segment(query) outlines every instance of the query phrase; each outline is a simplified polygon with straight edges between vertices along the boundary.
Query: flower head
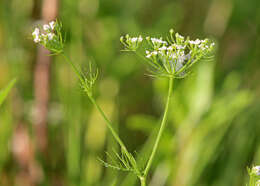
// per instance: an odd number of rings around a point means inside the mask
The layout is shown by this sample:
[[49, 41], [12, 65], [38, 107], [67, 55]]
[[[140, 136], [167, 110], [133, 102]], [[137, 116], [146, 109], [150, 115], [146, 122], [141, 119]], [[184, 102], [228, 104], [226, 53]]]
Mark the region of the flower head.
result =
[[[191, 66], [200, 60], [209, 56], [212, 51], [214, 47], [214, 43], [209, 41], [208, 39], [200, 40], [201, 39], [191, 40], [183, 36], [178, 33], [174, 34], [173, 28], [170, 31], [170, 38], [168, 38], [166, 42], [162, 37], [158, 38], [147, 36], [146, 39], [149, 47], [145, 47], [145, 53], [144, 57], [147, 59], [147, 63], [150, 67], [150, 71], [157, 76], [163, 76], [184, 77], [188, 73]], [[127, 34], [125, 37], [121, 37], [121, 42], [123, 43], [127, 50], [136, 51], [141, 45], [142, 39], [139, 40], [137, 37], [131, 37]], [[140, 35], [139, 38], [143, 38]]]
[[64, 43], [61, 32], [61, 24], [56, 21], [51, 21], [51, 22], [42, 26], [35, 28], [32, 34], [34, 42], [37, 43], [41, 44], [43, 46], [54, 53], [59, 53], [63, 51], [63, 43]]

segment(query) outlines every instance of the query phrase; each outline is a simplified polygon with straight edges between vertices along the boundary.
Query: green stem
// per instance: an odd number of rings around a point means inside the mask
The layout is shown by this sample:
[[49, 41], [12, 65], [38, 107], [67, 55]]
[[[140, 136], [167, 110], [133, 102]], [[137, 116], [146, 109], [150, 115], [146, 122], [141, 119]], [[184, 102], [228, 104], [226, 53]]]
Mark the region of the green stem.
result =
[[80, 81], [82, 82], [85, 80], [83, 80], [81, 72], [80, 72], [68, 57], [63, 53], [60, 54], [64, 57], [64, 58], [67, 63], [72, 66], [73, 69]]
[[90, 100], [94, 104], [96, 108], [100, 113], [106, 122], [107, 126], [111, 132], [116, 141], [117, 141], [122, 149], [126, 154], [128, 158], [128, 159], [131, 163], [131, 164], [133, 167], [137, 175], [141, 175], [141, 174], [135, 160], [132, 156], [128, 151], [126, 147], [116, 132], [112, 126], [112, 124], [103, 111], [92, 96], [88, 95]]
[[[95, 106], [102, 116], [106, 122], [107, 125], [112, 134], [121, 147], [125, 150], [126, 150], [126, 148], [124, 144], [113, 128], [112, 125], [112, 124], [106, 116], [102, 109], [100, 107], [96, 102], [94, 98], [90, 95], [88, 93], [89, 98], [91, 101]], [[68, 65], [71, 65], [75, 73], [81, 82], [85, 81], [83, 80], [81, 72], [80, 72], [68, 57], [63, 53], [61, 55], [65, 58], [66, 62], [70, 64]]]
[[164, 131], [167, 118], [169, 108], [170, 100], [173, 89], [173, 77], [170, 77], [169, 80], [169, 86], [167, 99], [166, 104], [162, 121], [160, 127], [155, 143], [153, 147], [152, 152], [149, 159], [145, 169], [144, 172], [144, 178], [146, 178], [148, 173], [150, 169], [156, 153], [157, 152], [159, 143], [162, 136], [163, 132]]
[[141, 186], [146, 186], [146, 178], [144, 177], [140, 177]]
[[94, 98], [90, 96], [89, 97], [89, 98], [96, 108], [100, 113], [106, 122], [107, 126], [111, 132], [113, 136], [122, 148], [126, 150], [126, 148], [124, 144], [118, 135], [115, 131], [113, 127], [112, 128], [112, 124], [103, 111], [100, 107], [96, 102]]

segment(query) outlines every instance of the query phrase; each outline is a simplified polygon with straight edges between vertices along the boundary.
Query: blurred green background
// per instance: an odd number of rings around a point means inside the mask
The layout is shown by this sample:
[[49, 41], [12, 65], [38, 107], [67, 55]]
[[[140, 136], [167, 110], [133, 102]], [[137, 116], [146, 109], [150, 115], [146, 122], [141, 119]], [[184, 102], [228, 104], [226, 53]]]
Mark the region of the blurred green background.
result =
[[[260, 0], [103, 0], [60, 0], [54, 14], [62, 21], [66, 34], [66, 52], [78, 66], [87, 69], [89, 61], [93, 61], [100, 70], [100, 76], [96, 86], [95, 95], [99, 103], [114, 123], [124, 141], [131, 151], [135, 153], [142, 164], [147, 160], [161, 116], [167, 91], [167, 81], [163, 79], [154, 79], [145, 75], [147, 71], [139, 58], [131, 54], [121, 52], [119, 37], [124, 34], [139, 35], [165, 36], [170, 28], [186, 36], [190, 35], [192, 39], [208, 37], [215, 39], [217, 46], [215, 58], [212, 62], [200, 62], [189, 77], [176, 80], [167, 127], [149, 177], [150, 186], [243, 186], [248, 179], [246, 167], [255, 164], [260, 164], [260, 81]], [[0, 108], [0, 186], [28, 186], [32, 185], [53, 186], [134, 186], [140, 184], [133, 175], [106, 168], [98, 161], [98, 157], [109, 161], [104, 153], [116, 151], [118, 147], [107, 130], [103, 120], [80, 89], [76, 78], [68, 65], [59, 57], [45, 57], [44, 50], [37, 48], [31, 39], [31, 31], [42, 17], [48, 21], [48, 11], [52, 11], [54, 0], [0, 0], [0, 90], [14, 78], [18, 78], [16, 84], [8, 98]]]

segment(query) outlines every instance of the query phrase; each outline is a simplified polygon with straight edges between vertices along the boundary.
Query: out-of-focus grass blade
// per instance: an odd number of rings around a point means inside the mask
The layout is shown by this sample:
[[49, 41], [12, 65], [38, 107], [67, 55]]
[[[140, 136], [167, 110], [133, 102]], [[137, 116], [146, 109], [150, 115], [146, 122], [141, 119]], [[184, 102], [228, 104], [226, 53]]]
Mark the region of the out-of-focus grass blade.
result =
[[0, 90], [0, 107], [1, 105], [7, 96], [11, 89], [14, 85], [16, 83], [16, 79], [14, 79], [6, 86], [8, 87], [6, 87], [2, 90]]

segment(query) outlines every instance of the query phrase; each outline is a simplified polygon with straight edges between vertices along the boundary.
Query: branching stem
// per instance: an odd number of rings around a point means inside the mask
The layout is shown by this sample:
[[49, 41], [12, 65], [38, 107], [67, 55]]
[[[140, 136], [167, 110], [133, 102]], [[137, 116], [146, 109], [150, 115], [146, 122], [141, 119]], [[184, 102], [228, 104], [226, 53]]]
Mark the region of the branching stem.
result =
[[[148, 173], [150, 169], [156, 153], [158, 149], [158, 146], [165, 128], [169, 108], [170, 100], [172, 94], [173, 88], [173, 77], [169, 77], [169, 86], [167, 99], [163, 116], [158, 134], [150, 156], [144, 171], [142, 175], [134, 159], [127, 149], [123, 142], [112, 126], [112, 124], [103, 111], [92, 96], [91, 94], [88, 94], [89, 99], [100, 113], [105, 121], [106, 121], [107, 126], [115, 139], [118, 143], [123, 151], [125, 152], [127, 157], [130, 161], [134, 169], [136, 174], [139, 178], [141, 183], [141, 186], [146, 186], [146, 180]], [[66, 55], [62, 53], [61, 55], [65, 58], [66, 62], [70, 64], [81, 82], [85, 81], [84, 80], [83, 77], [81, 73]]]
[[[122, 152], [126, 154], [127, 158], [130, 162], [132, 167], [134, 170], [135, 174], [139, 177], [141, 176], [141, 173], [136, 162], [134, 158], [128, 151], [126, 147], [121, 139], [112, 126], [112, 123], [108, 118], [92, 96], [92, 93], [90, 92], [86, 92], [89, 98], [93, 104], [102, 116], [106, 123], [108, 128], [112, 134], [115, 139], [118, 143], [120, 145]], [[61, 53], [61, 54], [69, 65], [73, 68], [73, 70], [77, 76], [81, 83], [84, 83], [84, 77], [82, 73], [76, 67], [70, 59], [63, 53]]]
[[141, 186], [146, 186], [146, 178], [144, 177], [140, 177]]
[[[115, 131], [112, 126], [112, 124], [106, 116], [102, 109], [100, 107], [96, 102], [94, 98], [88, 94], [89, 98], [94, 105], [100, 113], [106, 122], [107, 125], [112, 134], [121, 147], [122, 148], [125, 150], [126, 150], [126, 148], [124, 144], [118, 135]], [[70, 59], [63, 53], [61, 55], [63, 56], [65, 60], [73, 69], [73, 70], [81, 82], [83, 82], [84, 81], [81, 73], [76, 67]]]

